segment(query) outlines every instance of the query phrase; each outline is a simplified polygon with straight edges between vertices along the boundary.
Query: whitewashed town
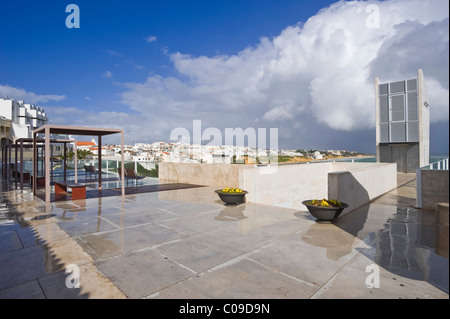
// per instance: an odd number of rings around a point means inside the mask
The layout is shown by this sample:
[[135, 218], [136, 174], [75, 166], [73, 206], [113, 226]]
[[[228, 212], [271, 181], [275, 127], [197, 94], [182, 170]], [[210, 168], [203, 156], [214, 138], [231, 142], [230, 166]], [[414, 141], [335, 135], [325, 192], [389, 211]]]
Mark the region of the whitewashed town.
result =
[[[179, 163], [222, 163], [226, 164], [235, 163], [258, 164], [268, 162], [274, 162], [284, 157], [284, 161], [304, 161], [321, 160], [333, 158], [362, 156], [355, 151], [333, 150], [277, 150], [257, 149], [246, 146], [220, 145], [205, 145], [174, 142], [157, 141], [152, 143], [136, 143], [132, 145], [125, 145], [125, 160], [146, 163], [170, 162]], [[0, 132], [2, 144], [14, 141], [21, 138], [32, 138], [32, 131], [37, 128], [49, 122], [44, 109], [40, 107], [7, 97], [0, 99], [0, 121], [1, 125]], [[99, 149], [95, 138], [90, 141], [76, 141], [77, 150], [83, 150], [95, 159], [98, 155]], [[120, 151], [120, 145], [101, 145], [101, 157], [106, 160], [114, 160], [121, 156]], [[74, 145], [68, 147], [73, 149]], [[55, 155], [59, 154], [57, 149]]]

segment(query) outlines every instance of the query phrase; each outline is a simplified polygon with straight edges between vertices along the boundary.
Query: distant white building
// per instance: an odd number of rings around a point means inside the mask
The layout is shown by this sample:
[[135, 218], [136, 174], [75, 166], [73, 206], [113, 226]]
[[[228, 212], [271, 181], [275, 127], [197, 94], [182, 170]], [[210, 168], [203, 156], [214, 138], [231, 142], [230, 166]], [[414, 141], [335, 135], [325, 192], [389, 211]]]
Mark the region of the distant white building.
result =
[[231, 164], [232, 158], [232, 156], [223, 154], [213, 154], [212, 157], [213, 163], [226, 164]]
[[14, 140], [21, 138], [32, 138], [32, 134], [33, 130], [47, 123], [48, 119], [43, 109], [34, 105], [28, 104], [23, 101], [16, 101], [13, 99], [6, 99], [0, 98], [0, 116], [11, 121], [11, 126], [10, 133]]
[[322, 156], [324, 155], [319, 152], [319, 151], [315, 151], [312, 157], [317, 160], [319, 160], [325, 158]]

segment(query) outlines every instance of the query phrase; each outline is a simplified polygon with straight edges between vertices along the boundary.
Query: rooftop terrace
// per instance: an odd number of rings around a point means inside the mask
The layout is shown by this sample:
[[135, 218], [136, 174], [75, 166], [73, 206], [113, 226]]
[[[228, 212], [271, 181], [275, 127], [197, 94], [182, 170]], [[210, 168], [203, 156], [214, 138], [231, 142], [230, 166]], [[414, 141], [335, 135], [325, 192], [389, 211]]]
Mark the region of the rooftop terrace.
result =
[[[46, 203], [33, 195], [31, 190], [12, 190], [7, 182], [2, 180], [0, 223], [0, 298], [133, 298], [194, 299], [198, 298], [257, 299], [360, 298], [364, 299], [425, 298], [447, 299], [449, 295], [449, 260], [434, 253], [434, 213], [414, 208], [416, 197], [414, 174], [399, 174], [397, 181], [400, 187], [341, 217], [332, 224], [318, 224], [304, 209], [286, 208], [248, 202], [237, 206], [226, 206], [219, 200], [212, 187], [201, 187], [119, 196], [91, 198], [84, 200]], [[80, 270], [80, 288], [66, 288], [67, 266], [75, 264]], [[366, 281], [371, 273], [365, 271], [372, 263], [380, 268], [380, 287], [367, 288]]]

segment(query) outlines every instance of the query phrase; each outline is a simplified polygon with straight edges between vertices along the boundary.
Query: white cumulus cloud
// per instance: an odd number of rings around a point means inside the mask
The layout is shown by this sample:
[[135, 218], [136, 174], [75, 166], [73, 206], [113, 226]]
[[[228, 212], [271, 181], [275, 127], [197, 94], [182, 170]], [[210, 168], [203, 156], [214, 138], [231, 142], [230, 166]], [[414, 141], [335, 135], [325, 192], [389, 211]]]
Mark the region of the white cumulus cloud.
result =
[[60, 101], [65, 99], [67, 97], [64, 95], [47, 95], [37, 94], [33, 92], [29, 92], [24, 89], [20, 88], [13, 87], [8, 85], [0, 85], [0, 98], [3, 98], [7, 97], [12, 98], [16, 100], [22, 100], [26, 103], [32, 104], [45, 103], [51, 101]]
[[[387, 1], [340, 1], [320, 11], [305, 22], [286, 27], [279, 35], [272, 38], [263, 37], [255, 46], [250, 46], [233, 55], [207, 56], [191, 56], [188, 52], [171, 54], [171, 61], [179, 76], [166, 77], [151, 74], [144, 83], [126, 83], [122, 102], [147, 117], [158, 132], [169, 134], [172, 129], [179, 126], [190, 127], [193, 119], [201, 119], [206, 126], [223, 127], [247, 127], [253, 123], [263, 126], [278, 126], [284, 130], [295, 130], [313, 121], [331, 130], [354, 131], [374, 128], [374, 78], [379, 77], [381, 81], [402, 80], [416, 76], [419, 68], [423, 69], [432, 103], [431, 116], [433, 122], [448, 117], [448, 5], [448, 1], [434, 0], [391, 0]], [[374, 27], [368, 23], [372, 11], [365, 11], [369, 3], [379, 8], [379, 26]]]

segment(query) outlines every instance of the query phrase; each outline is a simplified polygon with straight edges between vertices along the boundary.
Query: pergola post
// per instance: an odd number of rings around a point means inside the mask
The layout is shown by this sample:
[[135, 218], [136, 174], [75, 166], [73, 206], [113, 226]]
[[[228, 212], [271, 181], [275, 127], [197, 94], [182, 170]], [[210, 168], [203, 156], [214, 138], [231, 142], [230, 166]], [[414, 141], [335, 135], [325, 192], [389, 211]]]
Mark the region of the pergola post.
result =
[[51, 183], [52, 183], [54, 178], [53, 167], [53, 145], [50, 145], [50, 166], [51, 172], [50, 170], [51, 178]]
[[4, 149], [2, 146], [2, 155], [1, 162], [2, 160], [1, 164], [2, 162], [1, 169], [1, 175], [3, 178], [4, 163]]
[[38, 148], [40, 147], [41, 149], [41, 153], [40, 151], [41, 157], [41, 168], [40, 170], [42, 175], [43, 172], [45, 176], [45, 169], [44, 165], [45, 161], [44, 155], [45, 157], [45, 144], [43, 147], [42, 145], [40, 146], [38, 146]]
[[17, 180], [18, 166], [18, 158], [17, 153], [18, 149], [17, 140], [14, 145], [15, 149], [15, 154], [14, 173], [15, 187], [17, 190], [17, 184], [18, 184]]
[[98, 181], [98, 190], [102, 190], [102, 156], [101, 152], [102, 138], [100, 134], [98, 137]]
[[45, 170], [45, 199], [46, 203], [50, 203], [50, 191], [51, 187], [50, 182], [50, 131], [49, 127], [45, 127], [45, 146], [44, 150]]
[[67, 153], [67, 144], [66, 142], [62, 143], [64, 144], [64, 151], [63, 155], [64, 153], [63, 165], [63, 169], [64, 181], [66, 181], [66, 169]]
[[125, 196], [125, 176], [124, 157], [124, 132], [122, 129], [121, 134], [121, 163], [122, 167], [121, 172], [122, 192], [122, 196]]
[[20, 186], [22, 190], [23, 188], [23, 182], [24, 176], [23, 178], [24, 172], [23, 154], [23, 140], [21, 140], [20, 143]]
[[37, 134], [35, 133], [33, 133], [33, 174], [32, 178], [33, 188], [33, 194], [36, 195], [36, 188], [37, 190], [36, 184], [37, 180], [36, 176], [37, 172], [37, 160], [38, 154], [37, 149], [36, 138]]
[[78, 183], [77, 165], [77, 143], [75, 140], [74, 147], [74, 161], [75, 177], [75, 183]]
[[9, 151], [8, 154], [9, 158], [8, 165], [8, 171], [7, 169], [8, 174], [7, 175], [8, 181], [12, 174], [11, 173], [11, 168], [12, 160], [11, 162], [12, 149], [12, 145], [11, 143], [8, 147]]

